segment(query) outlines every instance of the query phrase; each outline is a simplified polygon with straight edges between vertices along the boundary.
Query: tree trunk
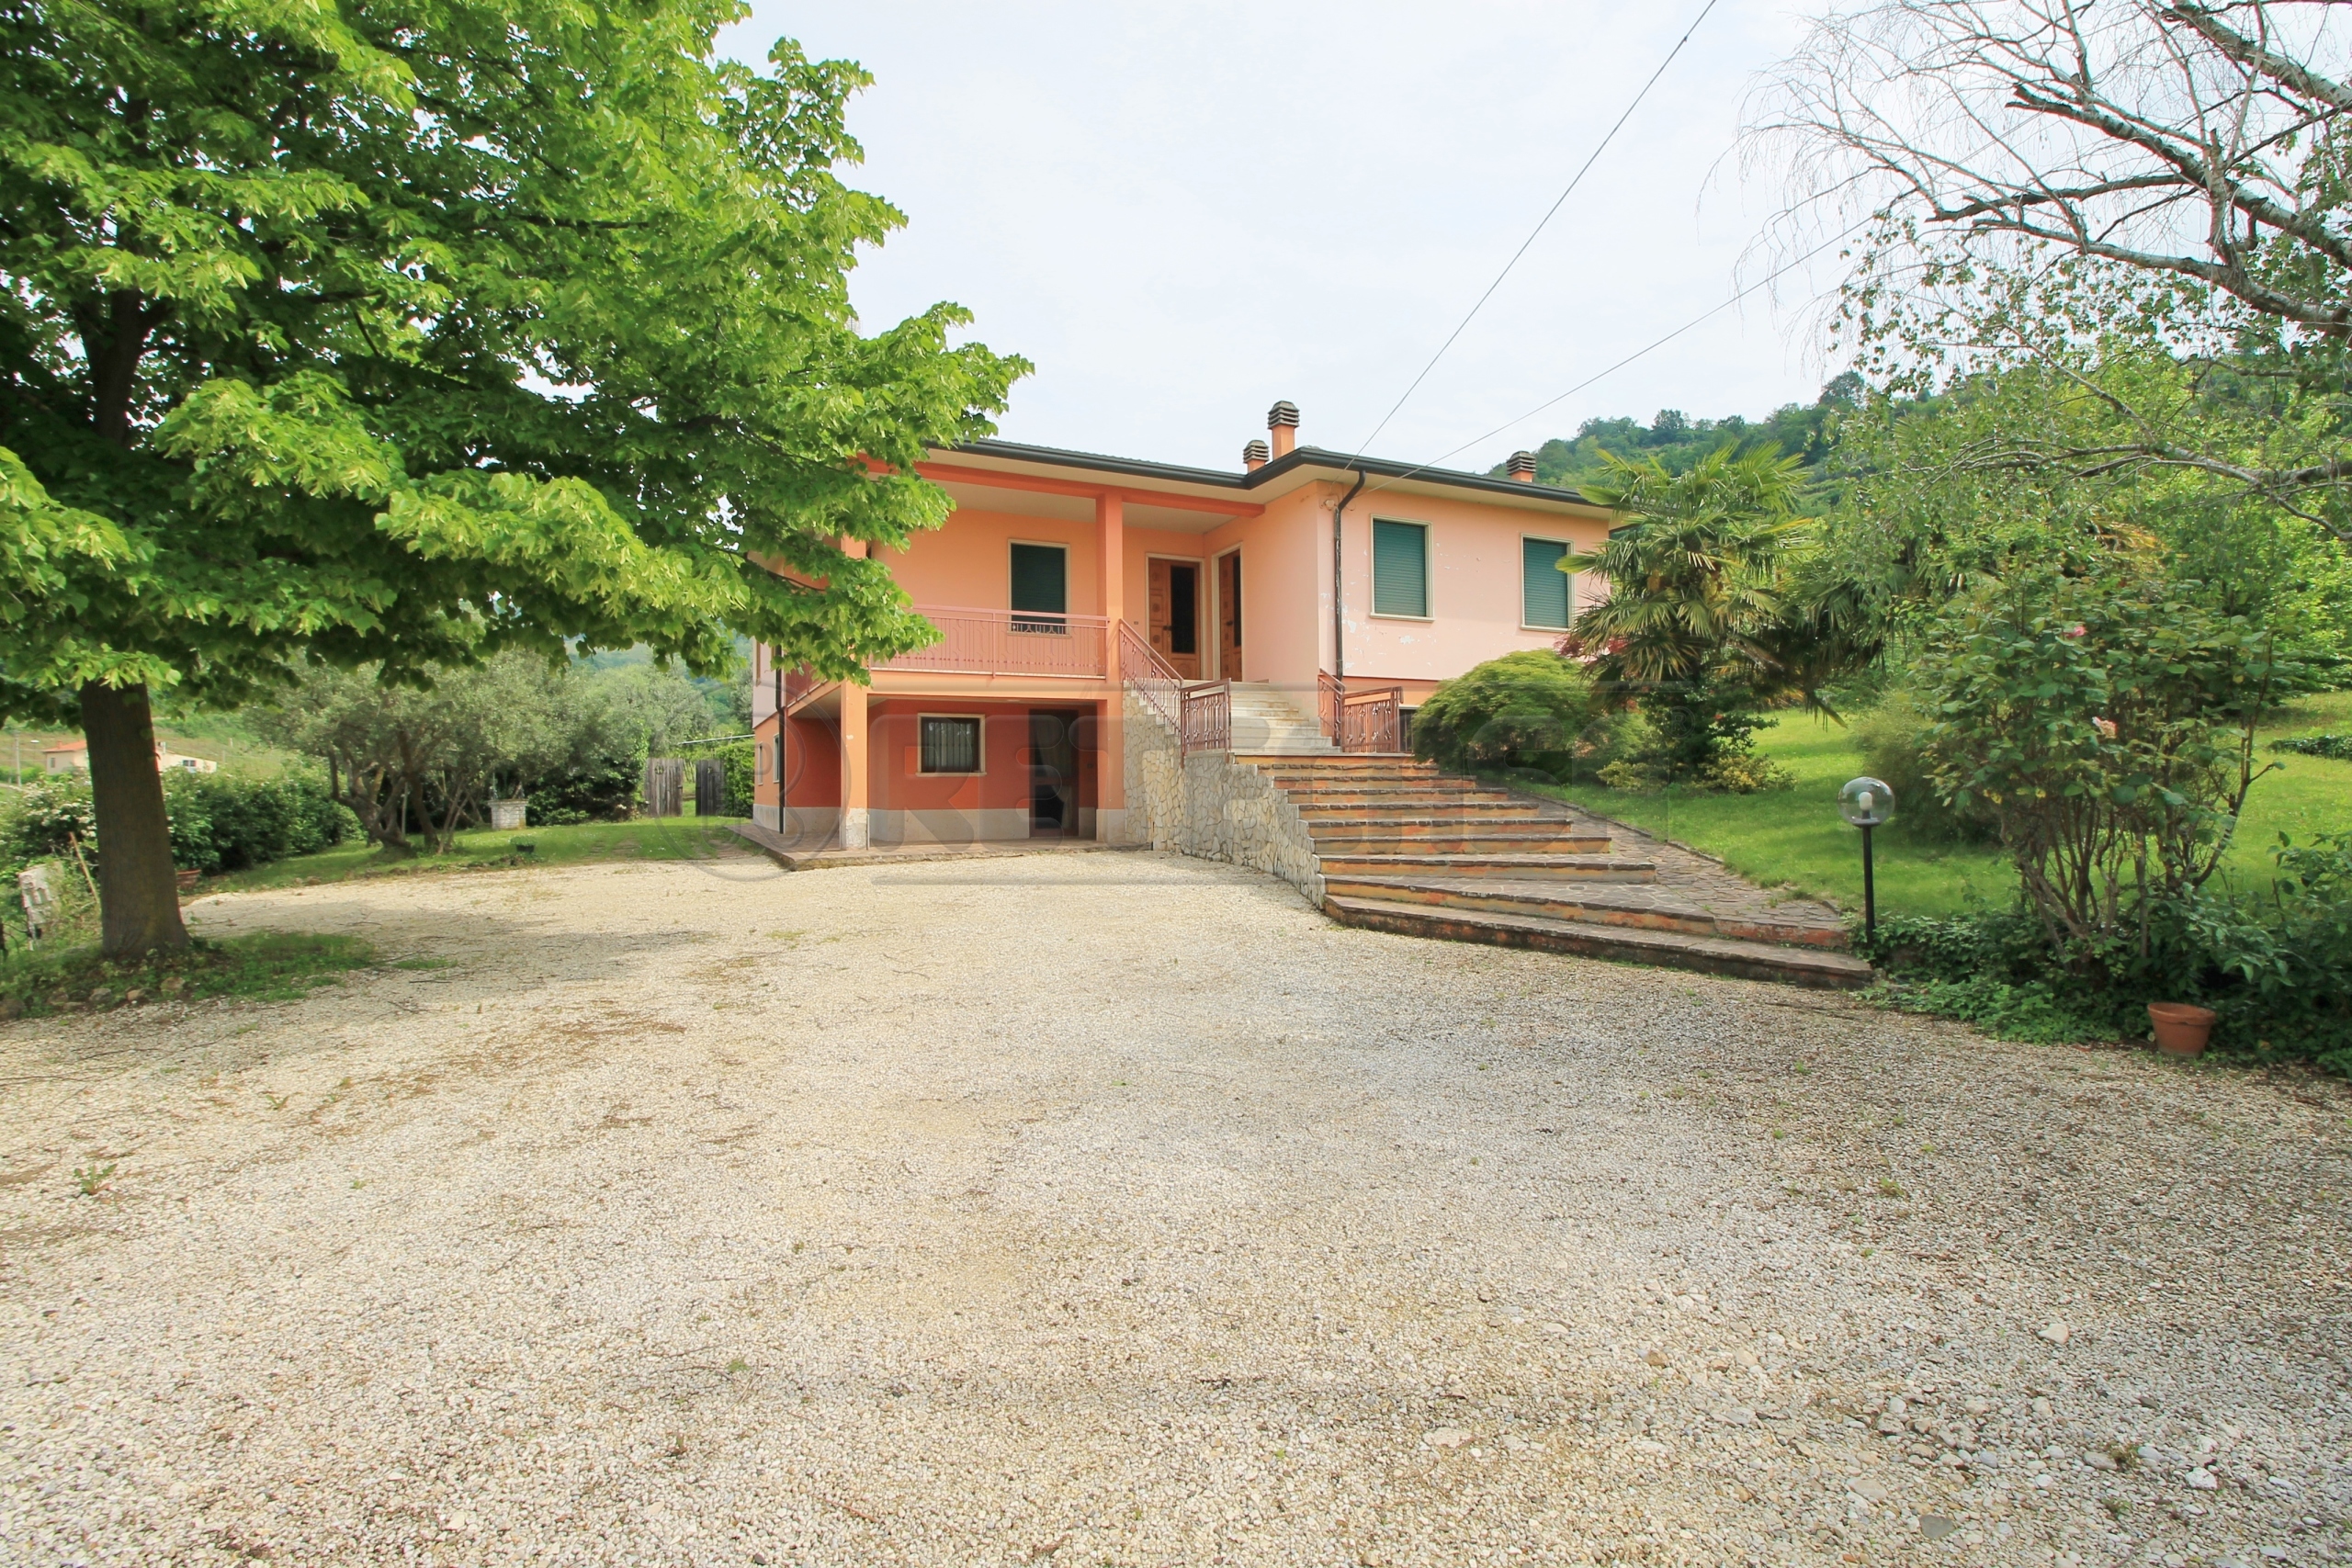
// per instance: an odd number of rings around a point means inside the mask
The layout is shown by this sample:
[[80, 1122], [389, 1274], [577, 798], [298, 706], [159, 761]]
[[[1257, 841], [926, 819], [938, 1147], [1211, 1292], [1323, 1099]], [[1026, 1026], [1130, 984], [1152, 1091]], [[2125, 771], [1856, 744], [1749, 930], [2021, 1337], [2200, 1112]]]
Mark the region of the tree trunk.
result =
[[110, 957], [186, 947], [189, 942], [180, 913], [164, 798], [158, 770], [148, 691], [143, 685], [115, 688], [91, 682], [81, 692], [83, 728], [87, 745], [100, 852], [99, 873], [103, 953]]

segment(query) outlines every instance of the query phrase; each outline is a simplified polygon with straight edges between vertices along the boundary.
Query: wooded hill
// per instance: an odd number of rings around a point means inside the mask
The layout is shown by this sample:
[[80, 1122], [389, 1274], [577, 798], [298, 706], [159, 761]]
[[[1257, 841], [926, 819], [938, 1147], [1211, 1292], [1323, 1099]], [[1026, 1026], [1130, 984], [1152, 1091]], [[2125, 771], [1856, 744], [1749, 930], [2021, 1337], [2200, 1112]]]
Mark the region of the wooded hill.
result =
[[[1744, 451], [1771, 441], [1812, 470], [1826, 458], [1834, 444], [1832, 415], [1855, 406], [1864, 389], [1860, 378], [1849, 371], [1830, 381], [1812, 406], [1790, 402], [1758, 422], [1736, 414], [1718, 420], [1690, 420], [1680, 409], [1661, 410], [1646, 427], [1629, 417], [1587, 420], [1571, 439], [1553, 438], [1536, 449], [1538, 481], [1572, 488], [1603, 471], [1603, 452], [1630, 459], [1655, 458], [1672, 473], [1683, 473], [1706, 454], [1728, 444]], [[1506, 467], [1498, 464], [1488, 472], [1505, 478]]]

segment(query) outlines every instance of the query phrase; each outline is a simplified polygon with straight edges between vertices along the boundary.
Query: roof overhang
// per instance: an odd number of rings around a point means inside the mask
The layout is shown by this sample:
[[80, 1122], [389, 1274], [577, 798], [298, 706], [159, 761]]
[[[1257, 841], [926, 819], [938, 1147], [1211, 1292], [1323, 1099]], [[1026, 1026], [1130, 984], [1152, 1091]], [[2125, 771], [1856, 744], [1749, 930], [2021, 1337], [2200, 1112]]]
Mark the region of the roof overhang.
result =
[[961, 503], [987, 507], [989, 492], [1010, 492], [1064, 505], [1112, 494], [1122, 496], [1130, 525], [1204, 532], [1228, 519], [1258, 515], [1271, 502], [1308, 484], [1329, 483], [1352, 487], [1362, 478], [1365, 491], [1463, 498], [1544, 513], [1609, 519], [1610, 510], [1569, 489], [1304, 447], [1250, 471], [1233, 473], [987, 439], [934, 451], [918, 470], [947, 489]]

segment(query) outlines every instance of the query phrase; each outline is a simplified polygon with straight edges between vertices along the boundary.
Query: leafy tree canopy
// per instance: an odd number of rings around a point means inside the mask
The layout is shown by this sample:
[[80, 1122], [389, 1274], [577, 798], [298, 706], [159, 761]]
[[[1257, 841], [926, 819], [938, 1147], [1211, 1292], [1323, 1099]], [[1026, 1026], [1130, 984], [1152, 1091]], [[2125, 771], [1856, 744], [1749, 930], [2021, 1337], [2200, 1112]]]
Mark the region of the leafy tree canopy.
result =
[[[300, 652], [404, 682], [508, 648], [650, 646], [700, 671], [722, 667], [739, 632], [836, 677], [930, 640], [881, 565], [842, 552], [842, 536], [890, 547], [944, 517], [947, 498], [910, 471], [928, 445], [982, 435], [1023, 362], [947, 339], [967, 315], [947, 304], [866, 337], [851, 316], [846, 280], [858, 246], [879, 243], [902, 218], [836, 175], [859, 155], [844, 110], [865, 73], [779, 42], [764, 74], [714, 57], [716, 31], [745, 13], [733, 0], [662, 0], [614, 11], [532, 0], [331, 0], [313, 6], [18, 0], [0, 12], [0, 713], [85, 724], [104, 818], [112, 787], [97, 753], [145, 728], [145, 684], [220, 705], [278, 681]], [[160, 795], [126, 773], [114, 807], [162, 824]], [[131, 834], [107, 829], [121, 863], [140, 861]]]

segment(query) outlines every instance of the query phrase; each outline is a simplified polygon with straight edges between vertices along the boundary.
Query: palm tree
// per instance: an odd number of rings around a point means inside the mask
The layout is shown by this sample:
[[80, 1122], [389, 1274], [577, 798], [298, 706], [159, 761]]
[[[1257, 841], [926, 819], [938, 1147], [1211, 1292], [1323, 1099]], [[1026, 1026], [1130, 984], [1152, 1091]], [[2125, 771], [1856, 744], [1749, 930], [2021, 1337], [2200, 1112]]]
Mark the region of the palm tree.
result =
[[1758, 685], [1774, 685], [1784, 662], [1773, 647], [1783, 610], [1779, 588], [1781, 558], [1806, 521], [1796, 514], [1802, 464], [1769, 443], [1741, 454], [1725, 445], [1678, 476], [1653, 459], [1637, 463], [1604, 454], [1612, 472], [1581, 487], [1589, 497], [1631, 516], [1593, 553], [1570, 555], [1560, 562], [1562, 571], [1602, 575], [1611, 591], [1576, 617], [1570, 648], [1597, 655], [1594, 673], [1603, 681], [1651, 686], [1744, 674]]

